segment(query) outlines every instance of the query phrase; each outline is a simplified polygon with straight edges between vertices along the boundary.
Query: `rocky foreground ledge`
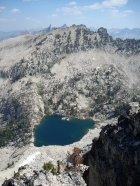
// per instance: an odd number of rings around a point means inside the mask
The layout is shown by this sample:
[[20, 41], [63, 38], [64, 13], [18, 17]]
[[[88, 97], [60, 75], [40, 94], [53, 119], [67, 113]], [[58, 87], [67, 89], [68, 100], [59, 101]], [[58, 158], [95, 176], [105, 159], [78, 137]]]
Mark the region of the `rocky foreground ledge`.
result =
[[85, 172], [84, 177], [86, 181], [88, 186], [140, 186], [140, 110], [134, 114], [130, 114], [126, 116], [120, 116], [118, 120], [118, 125], [108, 125], [104, 127], [100, 133], [99, 138], [94, 138], [91, 150], [86, 154], [84, 159], [84, 163], [89, 166], [89, 170]]

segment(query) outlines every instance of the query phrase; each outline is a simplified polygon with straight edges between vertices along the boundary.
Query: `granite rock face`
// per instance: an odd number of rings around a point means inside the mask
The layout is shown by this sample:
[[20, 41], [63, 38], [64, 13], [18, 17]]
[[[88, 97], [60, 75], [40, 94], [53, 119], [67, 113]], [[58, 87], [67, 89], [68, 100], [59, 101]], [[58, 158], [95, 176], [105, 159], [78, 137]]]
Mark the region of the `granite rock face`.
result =
[[118, 125], [108, 125], [103, 128], [98, 139], [94, 139], [91, 151], [85, 156], [85, 162], [89, 167], [89, 171], [85, 172], [84, 177], [86, 181], [88, 186], [136, 186], [140, 185], [140, 111], [136, 114], [124, 116], [120, 116], [118, 120]]

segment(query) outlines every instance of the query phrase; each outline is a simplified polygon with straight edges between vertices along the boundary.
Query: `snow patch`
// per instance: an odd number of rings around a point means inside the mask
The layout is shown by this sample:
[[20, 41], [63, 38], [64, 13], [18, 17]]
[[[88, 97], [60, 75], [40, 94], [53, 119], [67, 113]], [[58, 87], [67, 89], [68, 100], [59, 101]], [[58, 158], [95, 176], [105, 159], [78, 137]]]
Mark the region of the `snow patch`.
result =
[[39, 152], [37, 152], [33, 154], [28, 156], [26, 160], [24, 160], [22, 164], [19, 165], [19, 167], [23, 166], [30, 163], [30, 162], [34, 161], [36, 156], [42, 153], [38, 151]]
[[100, 69], [100, 67], [96, 67], [96, 70]]

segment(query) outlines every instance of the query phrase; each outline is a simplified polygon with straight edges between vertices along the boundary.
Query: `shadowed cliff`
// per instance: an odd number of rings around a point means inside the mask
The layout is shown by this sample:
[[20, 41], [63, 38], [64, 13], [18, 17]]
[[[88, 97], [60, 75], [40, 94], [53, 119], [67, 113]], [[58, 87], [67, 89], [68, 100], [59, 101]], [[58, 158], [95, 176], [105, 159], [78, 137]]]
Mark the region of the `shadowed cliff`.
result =
[[91, 151], [85, 155], [85, 164], [89, 166], [89, 170], [85, 172], [84, 177], [86, 181], [88, 186], [136, 186], [140, 185], [140, 109], [138, 113], [132, 114], [125, 116], [120, 116], [118, 120], [118, 125], [108, 125], [103, 128], [98, 139], [94, 139]]

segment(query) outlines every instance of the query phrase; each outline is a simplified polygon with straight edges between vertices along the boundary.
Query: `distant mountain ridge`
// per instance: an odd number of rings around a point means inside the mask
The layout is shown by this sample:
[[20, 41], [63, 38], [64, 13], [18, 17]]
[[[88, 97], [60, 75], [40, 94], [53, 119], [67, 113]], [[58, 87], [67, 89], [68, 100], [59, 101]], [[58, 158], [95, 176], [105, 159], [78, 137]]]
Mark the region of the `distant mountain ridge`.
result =
[[[119, 38], [124, 39], [140, 39], [140, 29], [138, 28], [129, 29], [127, 28], [121, 29], [115, 28], [111, 28], [113, 29], [107, 29], [109, 35], [113, 37], [113, 39]], [[90, 30], [95, 31], [97, 31], [97, 28], [93, 27], [90, 27]]]
[[[108, 34], [114, 38], [112, 39], [120, 38], [124, 40], [125, 39], [140, 39], [140, 29], [138, 28], [129, 29], [127, 28], [121, 29], [115, 28], [111, 28], [113, 29], [107, 29]], [[41, 31], [42, 33], [42, 31], [46, 33], [51, 31], [52, 30], [56, 29], [56, 27], [52, 27], [51, 23], [49, 26], [50, 27], [47, 27], [43, 29], [42, 28], [26, 30], [19, 30], [8, 32], [6, 32], [0, 31], [0, 41], [1, 41], [8, 38], [13, 38], [19, 35], [25, 34], [28, 33], [35, 33], [39, 31]], [[97, 31], [98, 29], [94, 27], [89, 27], [89, 29], [93, 31]], [[58, 28], [67, 28], [67, 25], [65, 24], [62, 26]]]
[[[45, 32], [46, 33], [51, 31], [57, 29], [56, 27], [52, 27], [51, 23], [49, 26], [50, 27], [48, 27], [44, 29], [43, 30], [43, 34]], [[58, 28], [67, 28], [67, 25], [65, 24], [60, 27]], [[41, 30], [41, 32], [42, 32], [42, 31]]]
[[115, 29], [108, 29], [108, 33], [115, 39], [118, 38], [125, 39], [129, 38], [130, 39], [140, 39], [140, 29], [139, 28], [127, 29], [129, 28], [121, 29], [113, 28]]
[[8, 32], [0, 31], [0, 41], [5, 40], [3, 39], [13, 38], [19, 35], [30, 33], [33, 33], [38, 31], [42, 29], [40, 28], [36, 29], [24, 30], [17, 30]]
[[0, 31], [0, 41], [5, 40], [3, 39], [15, 37], [21, 33], [22, 31], [21, 30], [17, 30], [17, 31], [6, 32]]
[[[49, 31], [53, 30], [57, 28], [53, 27], [52, 26], [50, 23], [49, 27], [43, 28], [45, 29], [40, 28], [36, 29], [24, 30], [17, 30], [8, 32], [0, 31], [0, 41], [5, 40], [3, 39], [13, 38], [19, 35], [32, 33], [36, 33], [36, 32], [40, 31], [44, 33], [51, 32]], [[59, 28], [67, 28], [67, 26], [65, 23], [64, 25]]]

